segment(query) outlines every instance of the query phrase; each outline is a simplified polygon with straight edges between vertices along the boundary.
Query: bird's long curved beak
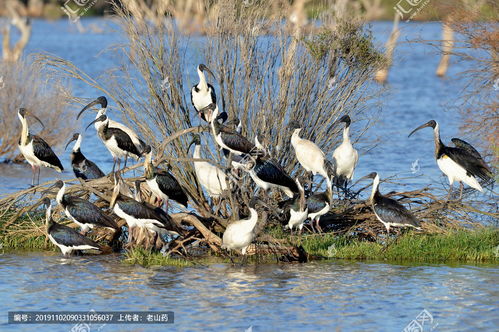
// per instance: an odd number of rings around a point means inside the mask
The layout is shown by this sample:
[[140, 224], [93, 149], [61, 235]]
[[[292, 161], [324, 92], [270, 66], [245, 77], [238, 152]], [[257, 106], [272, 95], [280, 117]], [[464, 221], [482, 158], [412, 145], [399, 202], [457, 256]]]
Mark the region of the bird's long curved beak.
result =
[[67, 143], [65, 147], [65, 150], [67, 150], [67, 148], [71, 142], [78, 140], [76, 139], [78, 138], [72, 137]]
[[357, 180], [357, 182], [359, 182], [366, 179], [373, 179], [375, 178], [377, 174], [376, 172], [373, 172], [369, 174], [364, 176]]
[[427, 127], [431, 127], [431, 123], [429, 122], [426, 123], [418, 127], [411, 132], [408, 136], [409, 137], [415, 133], [415, 132], [419, 130]]
[[41, 120], [36, 116], [30, 112], [27, 114], [32, 117], [38, 121], [41, 125], [44, 130], [45, 126]]
[[218, 82], [216, 77], [212, 71], [208, 68], [207, 69], [206, 65], [204, 71], [208, 72], [213, 78], [214, 80]]
[[78, 114], [77, 117], [78, 120], [79, 118], [83, 112], [95, 105], [100, 104], [100, 101], [99, 100], [95, 100], [85, 106]]
[[85, 129], [85, 131], [92, 125], [97, 122], [100, 121], [102, 121], [102, 118], [100, 117], [94, 120], [90, 123], [89, 123]]
[[[42, 201], [44, 197], [51, 192], [52, 189], [56, 187], [55, 183], [54, 185], [53, 183], [51, 186], [46, 189], [42, 191], [41, 192], [41, 193]], [[42, 203], [41, 201], [40, 205]]]
[[189, 151], [192, 145], [195, 144], [196, 140], [194, 139], [189, 143], [188, 148], [187, 152], [188, 151]]

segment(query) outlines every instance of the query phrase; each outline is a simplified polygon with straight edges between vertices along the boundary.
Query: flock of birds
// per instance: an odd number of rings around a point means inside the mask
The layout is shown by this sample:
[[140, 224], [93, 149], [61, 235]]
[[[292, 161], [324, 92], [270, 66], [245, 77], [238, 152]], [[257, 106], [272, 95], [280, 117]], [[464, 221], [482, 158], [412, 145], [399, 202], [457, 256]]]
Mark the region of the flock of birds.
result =
[[[306, 193], [298, 178], [294, 180], [276, 160], [270, 157], [257, 137], [252, 142], [241, 134], [241, 123], [236, 120], [227, 122], [227, 114], [219, 111], [214, 87], [208, 83], [205, 73], [215, 76], [204, 64], [197, 66], [199, 82], [191, 88], [191, 101], [200, 118], [208, 123], [213, 140], [230, 162], [231, 167], [248, 172], [258, 187], [266, 191], [273, 189], [281, 190], [288, 198], [277, 205], [287, 217], [287, 227], [292, 231], [297, 228], [301, 232], [306, 221], [311, 220], [312, 229], [320, 231], [319, 219], [332, 208], [333, 185], [342, 190], [346, 196], [348, 182], [352, 180], [358, 160], [358, 153], [352, 145], [349, 132], [351, 120], [348, 115], [341, 117], [337, 123], [344, 123], [343, 140], [334, 152], [332, 161], [327, 160], [324, 152], [312, 141], [299, 136], [302, 128], [297, 121], [290, 121], [289, 128], [293, 131], [290, 140], [299, 164], [310, 174], [309, 187], [311, 192], [314, 176], [319, 175], [326, 180], [325, 192]], [[184, 207], [188, 206], [189, 197], [175, 177], [167, 170], [154, 166], [151, 146], [147, 145], [133, 130], [107, 116], [107, 99], [102, 96], [85, 106], [76, 117], [96, 105], [100, 107], [94, 120], [84, 129], [94, 125], [99, 137], [111, 154], [114, 161], [112, 175], [114, 186], [110, 206], [114, 214], [126, 221], [128, 228], [128, 241], [140, 243], [149, 231], [158, 242], [165, 235], [185, 235], [186, 229], [172, 219], [168, 213], [168, 203], [170, 199]], [[50, 200], [45, 196], [47, 232], [50, 240], [67, 256], [74, 250], [102, 249], [100, 245], [86, 237], [86, 233], [95, 227], [103, 227], [119, 232], [117, 223], [89, 200], [67, 194], [65, 182], [58, 180], [49, 190], [57, 188], [56, 201], [62, 208], [68, 218], [79, 226], [81, 231], [57, 223], [52, 220]], [[461, 196], [463, 183], [479, 191], [483, 191], [480, 181], [491, 181], [492, 172], [480, 155], [470, 144], [458, 139], [453, 139], [455, 147], [444, 146], [440, 138], [438, 124], [433, 119], [409, 134], [426, 127], [433, 127], [435, 144], [435, 156], [439, 167], [448, 178], [451, 186], [455, 182], [461, 183]], [[33, 174], [32, 185], [39, 184], [40, 167], [48, 167], [62, 173], [63, 167], [58, 157], [43, 139], [29, 132], [27, 118], [29, 114], [44, 126], [39, 119], [22, 107], [17, 113], [23, 127], [19, 143], [20, 151], [31, 166]], [[383, 196], [379, 190], [380, 177], [376, 172], [364, 177], [373, 179], [372, 192], [369, 199], [376, 218], [385, 226], [388, 233], [391, 227], [409, 227], [420, 229], [420, 222], [402, 205], [396, 200]], [[189, 147], [195, 146], [193, 154], [195, 173], [198, 181], [214, 204], [218, 206], [224, 193], [230, 186], [227, 173], [215, 165], [201, 159], [201, 137], [195, 134]], [[254, 231], [259, 218], [255, 205], [259, 199], [253, 198], [249, 205], [250, 217], [231, 222], [224, 232], [222, 248], [240, 250], [244, 256], [255, 236]], [[140, 181], [136, 181], [134, 194], [120, 176], [120, 163], [123, 158], [126, 162], [129, 157], [138, 160], [144, 156], [144, 180], [159, 204], [153, 205], [143, 201], [140, 196]], [[89, 180], [104, 177], [105, 173], [94, 163], [85, 157], [81, 151], [82, 135], [76, 132], [66, 146], [75, 141], [71, 154], [71, 163], [75, 176], [83, 180]], [[163, 202], [167, 208], [162, 209]]]

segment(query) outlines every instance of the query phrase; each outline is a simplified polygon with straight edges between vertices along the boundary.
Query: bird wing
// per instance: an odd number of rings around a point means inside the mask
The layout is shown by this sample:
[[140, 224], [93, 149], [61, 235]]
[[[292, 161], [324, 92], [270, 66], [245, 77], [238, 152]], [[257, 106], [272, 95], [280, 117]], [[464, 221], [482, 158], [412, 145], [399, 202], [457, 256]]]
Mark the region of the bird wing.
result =
[[67, 226], [54, 223], [49, 229], [49, 233], [52, 237], [58, 244], [63, 245], [68, 247], [72, 247], [86, 245], [93, 247], [96, 249], [100, 249], [100, 246], [94, 241], [86, 237], [79, 233], [74, 229]]
[[169, 198], [174, 200], [179, 203], [187, 207], [188, 203], [188, 198], [185, 192], [180, 184], [177, 180], [172, 174], [165, 170], [157, 169], [156, 180], [158, 184], [159, 189], [166, 194]]
[[489, 167], [485, 162], [479, 152], [470, 144], [465, 141], [458, 138], [452, 138], [451, 140], [456, 147], [465, 150], [471, 155], [477, 159], [479, 160], [483, 167], [485, 167], [490, 173], [491, 171]]
[[309, 213], [315, 213], [321, 210], [325, 207], [325, 203], [327, 202], [327, 197], [325, 197], [324, 193], [319, 193], [308, 197], [306, 201]]
[[286, 187], [290, 189], [293, 193], [298, 193], [298, 188], [296, 182], [291, 178], [280, 164], [276, 161], [272, 159], [266, 159], [258, 158], [254, 167], [254, 171], [261, 180], [274, 184]]
[[240, 151], [240, 152], [249, 154], [256, 151], [255, 145], [249, 141], [246, 137], [234, 132], [229, 128], [224, 126], [220, 128], [221, 137], [223, 141], [226, 146], [236, 151]]
[[468, 150], [460, 148], [454, 147], [449, 147], [445, 146], [440, 153], [446, 155], [459, 165], [463, 167], [466, 171], [467, 175], [477, 177], [485, 181], [489, 181], [492, 177], [491, 173], [481, 162], [481, 161], [471, 154]]
[[216, 105], [216, 95], [214, 87], [210, 84], [208, 82], [208, 88], [210, 92], [211, 98], [214, 104], [215, 103]]
[[40, 137], [36, 135], [32, 135], [34, 154], [40, 160], [55, 166], [61, 169], [61, 171], [64, 169], [59, 159], [48, 144]]
[[420, 223], [404, 206], [397, 201], [393, 199], [379, 195], [376, 199], [376, 202], [373, 206], [376, 213], [385, 223], [407, 225], [411, 225], [415, 227], [419, 227]]
[[100, 178], [105, 176], [105, 173], [93, 162], [91, 160], [85, 159], [84, 165], [86, 166], [86, 170], [87, 176], [86, 174], [87, 179], [95, 179]]
[[69, 197], [65, 196], [65, 202], [67, 203], [66, 208], [69, 212], [78, 222], [83, 223], [88, 223], [103, 227], [118, 229], [118, 226], [114, 220], [110, 217], [105, 214], [96, 206], [90, 202], [86, 200], [76, 197]]
[[108, 127], [108, 131], [110, 134], [110, 136], [114, 136], [116, 140], [118, 147], [123, 150], [128, 151], [132, 154], [137, 155], [135, 156], [140, 157], [141, 154], [137, 147], [133, 142], [131, 138], [126, 132], [119, 128], [112, 127]]

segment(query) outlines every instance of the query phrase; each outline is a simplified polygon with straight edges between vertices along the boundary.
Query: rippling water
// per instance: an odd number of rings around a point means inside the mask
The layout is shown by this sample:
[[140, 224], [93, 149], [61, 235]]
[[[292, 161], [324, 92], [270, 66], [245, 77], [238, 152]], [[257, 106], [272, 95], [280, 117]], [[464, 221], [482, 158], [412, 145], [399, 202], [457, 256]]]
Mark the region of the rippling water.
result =
[[[149, 269], [121, 264], [118, 256], [83, 257], [63, 258], [58, 255], [44, 254], [10, 255], [0, 255], [0, 306], [4, 311], [23, 310], [171, 310], [175, 312], [175, 323], [167, 329], [207, 331], [246, 331], [251, 325], [253, 331], [401, 331], [425, 309], [433, 316], [433, 326], [437, 325], [435, 331], [494, 331], [499, 325], [499, 269], [495, 266], [404, 265], [339, 261], [291, 265], [229, 266], [223, 264], [198, 267]], [[164, 331], [166, 326], [106, 325], [101, 331]], [[35, 325], [38, 331], [69, 331], [72, 325]], [[9, 326], [1, 322], [0, 331], [34, 331], [33, 327], [25, 325]]]

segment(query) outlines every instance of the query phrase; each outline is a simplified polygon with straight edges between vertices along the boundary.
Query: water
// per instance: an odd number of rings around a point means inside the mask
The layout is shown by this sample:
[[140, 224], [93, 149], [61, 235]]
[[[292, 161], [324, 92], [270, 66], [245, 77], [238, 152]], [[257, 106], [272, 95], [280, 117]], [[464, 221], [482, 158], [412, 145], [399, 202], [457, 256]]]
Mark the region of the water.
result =
[[[499, 269], [495, 266], [400, 265], [394, 264], [332, 261], [334, 262], [290, 265], [231, 266], [222, 264], [199, 267], [149, 269], [124, 265], [114, 256], [63, 258], [57, 255], [35, 253], [24, 255], [0, 255], [0, 279], [7, 282], [0, 283], [0, 307], [10, 310], [171, 310], [175, 312], [174, 330], [214, 331], [222, 327], [224, 331], [244, 331], [252, 326], [253, 331], [400, 331], [425, 309], [432, 315], [435, 331], [493, 331], [499, 324], [497, 301], [499, 293]], [[101, 331], [165, 331], [165, 326], [107, 325]], [[35, 325], [44, 331], [69, 331], [72, 325]], [[33, 331], [29, 326], [9, 326], [0, 320], [0, 331]]]
[[[122, 264], [119, 256], [61, 258], [60, 253], [0, 254], [0, 306], [3, 310], [0, 331], [66, 331], [70, 331], [71, 325], [6, 326], [6, 311], [23, 310], [174, 310], [176, 323], [172, 326], [103, 326], [102, 331], [216, 330], [243, 331], [311, 330], [316, 331], [401, 331], [425, 309], [432, 315], [435, 331], [494, 331], [499, 325], [498, 299], [499, 291], [498, 266], [440, 265], [407, 265], [337, 261], [294, 265], [268, 265], [237, 267], [217, 265], [183, 268], [146, 269]], [[432, 136], [429, 130], [418, 133], [417, 137], [407, 139], [407, 134], [415, 127], [433, 118], [440, 122], [443, 137], [447, 140], [458, 135], [459, 117], [447, 108], [456, 103], [463, 83], [453, 79], [439, 79], [434, 74], [439, 59], [433, 48], [417, 43], [402, 43], [397, 46], [380, 120], [369, 134], [384, 138], [383, 144], [368, 153], [361, 154], [356, 178], [375, 170], [383, 177], [394, 174], [411, 175], [413, 163], [417, 160], [420, 167], [417, 178], [403, 180], [408, 187], [424, 185], [431, 182], [444, 182], [433, 158]], [[103, 49], [122, 40], [104, 19], [83, 20], [84, 25], [96, 24], [104, 28], [103, 33], [80, 34], [65, 20], [50, 23], [35, 20], [32, 37], [26, 52], [46, 51], [71, 60], [89, 74], [96, 76], [113, 65], [113, 58], [107, 53], [100, 54]], [[27, 187], [31, 174], [28, 165], [0, 165], [0, 194]], [[401, 41], [420, 39], [436, 40], [442, 34], [438, 23], [402, 23]], [[83, 152], [109, 172], [112, 166], [108, 152], [92, 131], [85, 136]], [[375, 38], [383, 44], [391, 29], [391, 23], [373, 23]], [[73, 83], [76, 96], [95, 97], [102, 94], [79, 83]], [[61, 178], [71, 178], [69, 155], [58, 149], [67, 170]], [[467, 63], [451, 63], [449, 76], [467, 68]], [[41, 179], [51, 179], [60, 175], [50, 170], [42, 170]], [[191, 76], [195, 74], [194, 64], [203, 60], [194, 58]], [[352, 131], [360, 129], [354, 121]], [[90, 330], [97, 331], [101, 326], [95, 325]], [[431, 326], [425, 325], [425, 331], [429, 331]], [[392, 189], [386, 183], [384, 190]]]

